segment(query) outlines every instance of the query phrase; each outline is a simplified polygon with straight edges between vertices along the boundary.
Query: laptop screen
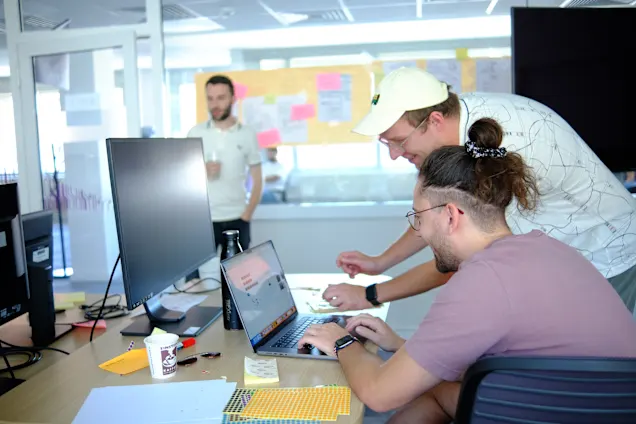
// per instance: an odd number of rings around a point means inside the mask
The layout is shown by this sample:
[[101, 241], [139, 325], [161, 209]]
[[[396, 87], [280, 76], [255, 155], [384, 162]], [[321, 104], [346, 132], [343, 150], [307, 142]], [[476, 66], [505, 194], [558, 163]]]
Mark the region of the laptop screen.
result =
[[256, 344], [297, 311], [296, 307], [290, 290], [285, 279], [279, 259], [271, 241], [268, 241], [222, 262], [222, 267], [231, 290], [237, 308], [240, 312], [244, 326], [252, 345]]

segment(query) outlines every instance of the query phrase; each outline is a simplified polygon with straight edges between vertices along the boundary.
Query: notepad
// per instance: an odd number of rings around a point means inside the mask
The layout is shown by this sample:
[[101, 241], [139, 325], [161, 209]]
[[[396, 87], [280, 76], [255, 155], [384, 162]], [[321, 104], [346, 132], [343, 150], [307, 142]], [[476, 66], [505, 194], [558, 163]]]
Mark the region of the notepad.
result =
[[276, 359], [253, 359], [245, 356], [244, 367], [244, 381], [245, 385], [264, 384], [270, 384], [279, 382], [278, 372]]
[[100, 368], [110, 372], [122, 375], [127, 375], [149, 366], [148, 357], [145, 347], [138, 349], [133, 349], [114, 358], [99, 365]]

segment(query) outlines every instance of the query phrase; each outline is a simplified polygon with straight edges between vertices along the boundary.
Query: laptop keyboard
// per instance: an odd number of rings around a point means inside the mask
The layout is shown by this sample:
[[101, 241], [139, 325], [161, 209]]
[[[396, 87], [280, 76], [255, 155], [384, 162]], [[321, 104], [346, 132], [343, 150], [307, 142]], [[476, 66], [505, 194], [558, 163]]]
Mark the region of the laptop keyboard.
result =
[[319, 324], [325, 324], [334, 321], [334, 318], [316, 318], [307, 317], [297, 320], [296, 323], [272, 346], [279, 348], [296, 348], [299, 341], [309, 326]]

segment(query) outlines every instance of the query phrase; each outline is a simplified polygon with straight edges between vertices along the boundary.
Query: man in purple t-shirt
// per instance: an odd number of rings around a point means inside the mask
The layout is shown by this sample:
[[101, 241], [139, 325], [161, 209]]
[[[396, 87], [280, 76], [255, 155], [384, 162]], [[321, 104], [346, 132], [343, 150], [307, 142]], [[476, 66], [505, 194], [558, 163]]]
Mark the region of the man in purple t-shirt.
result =
[[[454, 274], [439, 293], [431, 309], [414, 335], [407, 342], [396, 335], [383, 321], [364, 314], [351, 319], [345, 330], [334, 324], [310, 327], [299, 344], [312, 344], [328, 354], [337, 356], [350, 386], [363, 403], [379, 412], [398, 409], [391, 422], [446, 423], [453, 419], [457, 405], [461, 379], [467, 368], [482, 357], [514, 355], [636, 357], [636, 322], [616, 292], [594, 265], [573, 248], [538, 231], [513, 236], [505, 220], [505, 209], [514, 199], [521, 213], [532, 214], [537, 206], [537, 188], [534, 176], [520, 156], [500, 148], [502, 129], [493, 119], [480, 119], [472, 125], [466, 145], [443, 147], [433, 152], [422, 165], [414, 197], [414, 209], [406, 215], [412, 228], [431, 245], [439, 272]], [[386, 363], [351, 338], [347, 330], [368, 338], [385, 350], [396, 352]]]

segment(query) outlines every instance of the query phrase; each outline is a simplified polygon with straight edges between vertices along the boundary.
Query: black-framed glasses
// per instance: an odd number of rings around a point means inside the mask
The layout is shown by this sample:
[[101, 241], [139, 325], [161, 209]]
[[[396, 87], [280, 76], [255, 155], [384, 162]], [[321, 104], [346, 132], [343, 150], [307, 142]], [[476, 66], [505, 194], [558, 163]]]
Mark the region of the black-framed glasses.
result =
[[210, 359], [217, 358], [221, 356], [221, 352], [206, 352], [202, 353], [199, 353], [191, 355], [188, 356], [177, 362], [177, 365], [184, 366], [188, 366], [192, 364], [197, 362], [199, 356], [205, 358]]
[[[448, 203], [442, 204], [425, 209], [417, 211], [413, 209], [406, 214], [406, 217], [410, 225], [413, 230], [418, 231], [420, 227], [420, 223], [419, 214], [428, 211], [442, 207], [448, 206]], [[465, 214], [461, 209], [457, 208], [460, 214]]]

